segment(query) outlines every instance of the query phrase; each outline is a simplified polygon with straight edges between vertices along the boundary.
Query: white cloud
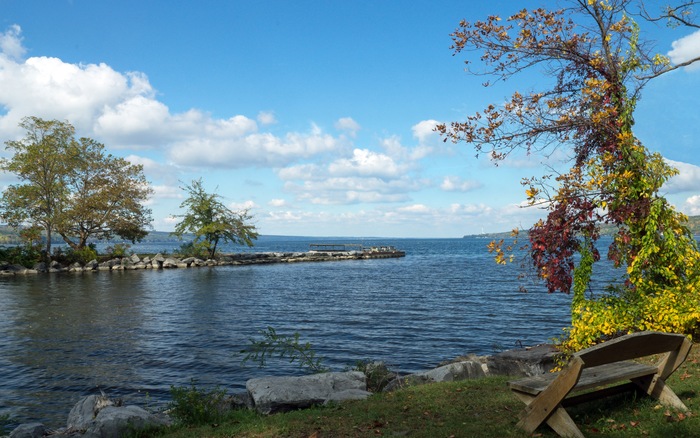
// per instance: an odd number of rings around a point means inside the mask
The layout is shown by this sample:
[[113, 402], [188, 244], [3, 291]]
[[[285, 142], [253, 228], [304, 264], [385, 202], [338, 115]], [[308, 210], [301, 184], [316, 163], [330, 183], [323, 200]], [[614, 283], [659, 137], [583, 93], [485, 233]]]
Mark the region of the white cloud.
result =
[[6, 56], [13, 59], [21, 59], [27, 51], [22, 45], [21, 28], [19, 25], [14, 24], [10, 26], [6, 32], [0, 34], [0, 51]]
[[687, 215], [694, 216], [700, 215], [700, 195], [695, 195], [686, 199], [685, 204], [683, 210]]
[[[672, 42], [672, 50], [667, 53], [672, 63], [676, 65], [690, 60], [697, 57], [700, 57], [700, 29], [691, 34]], [[700, 70], [700, 64], [696, 62], [696, 63], [685, 68], [688, 70]]]
[[260, 111], [257, 117], [257, 121], [263, 125], [271, 125], [277, 123], [277, 120], [275, 115], [274, 112], [270, 111]]
[[275, 199], [271, 199], [268, 203], [269, 206], [276, 208], [280, 208], [288, 206], [288, 202], [284, 199], [281, 199], [277, 198]]
[[427, 143], [430, 141], [435, 141], [439, 139], [439, 136], [437, 132], [435, 132], [435, 128], [440, 122], [433, 120], [425, 120], [415, 124], [412, 128], [413, 136], [418, 139], [421, 144]]
[[342, 146], [342, 140], [321, 132], [314, 125], [309, 133], [290, 132], [281, 138], [270, 133], [256, 132], [245, 135], [233, 135], [229, 138], [216, 135], [206, 136], [197, 136], [175, 143], [169, 152], [169, 156], [175, 164], [194, 167], [205, 166], [231, 168], [239, 168], [253, 166], [269, 166], [276, 167], [288, 165], [296, 160], [334, 151]]
[[152, 185], [151, 187], [154, 191], [153, 197], [157, 198], [178, 199], [183, 198], [183, 194], [182, 190], [178, 187], [170, 185]]
[[445, 191], [454, 191], [465, 192], [476, 189], [482, 187], [482, 185], [480, 182], [471, 180], [463, 180], [457, 176], [445, 176], [442, 183], [441, 182], [440, 188]]
[[669, 165], [678, 169], [679, 174], [673, 177], [664, 184], [663, 189], [668, 193], [677, 193], [691, 191], [700, 191], [700, 167], [692, 164], [665, 159], [665, 160]]
[[410, 199], [408, 193], [418, 189], [421, 183], [406, 177], [390, 180], [373, 177], [332, 177], [324, 178], [317, 175], [314, 179], [297, 182], [288, 181], [284, 187], [285, 191], [295, 194], [297, 199], [317, 204], [328, 205], [387, 202], [404, 202]]
[[418, 213], [423, 214], [432, 212], [431, 211], [431, 209], [427, 206], [423, 204], [414, 204], [407, 206], [398, 208], [397, 211], [401, 212]]
[[239, 211], [250, 210], [255, 208], [259, 206], [252, 200], [246, 200], [248, 201], [238, 202], [233, 202], [228, 205], [228, 208], [234, 211]]
[[353, 158], [345, 159], [339, 159], [329, 165], [328, 169], [330, 174], [340, 176], [355, 175], [385, 177], [395, 177], [400, 175], [406, 170], [405, 167], [398, 164], [390, 157], [386, 155], [365, 149], [353, 149]]
[[350, 137], [356, 137], [357, 132], [361, 129], [360, 125], [356, 121], [350, 117], [339, 118], [335, 123], [334, 126], [337, 130], [347, 132]]

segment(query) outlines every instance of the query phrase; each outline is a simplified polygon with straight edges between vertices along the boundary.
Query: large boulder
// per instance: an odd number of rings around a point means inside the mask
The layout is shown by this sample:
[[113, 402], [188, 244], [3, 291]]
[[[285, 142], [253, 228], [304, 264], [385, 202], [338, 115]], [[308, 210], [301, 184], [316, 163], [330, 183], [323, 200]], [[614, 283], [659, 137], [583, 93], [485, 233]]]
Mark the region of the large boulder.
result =
[[270, 377], [251, 379], [247, 381], [246, 387], [252, 398], [257, 411], [263, 414], [268, 414], [306, 408], [313, 405], [322, 404], [331, 401], [341, 401], [351, 399], [366, 398], [371, 394], [366, 391], [366, 377], [362, 372], [325, 373], [299, 377]]
[[140, 407], [131, 405], [123, 407], [109, 406], [101, 409], [96, 417], [90, 424], [87, 430], [83, 436], [85, 438], [120, 438], [141, 430], [171, 425], [172, 421], [166, 416], [153, 414]]
[[436, 382], [445, 382], [481, 378], [486, 376], [486, 372], [482, 366], [482, 364], [476, 361], [463, 361], [446, 365], [424, 372], [418, 373], [418, 375], [426, 377]]
[[22, 424], [17, 427], [10, 433], [9, 438], [39, 438], [45, 436], [48, 430], [42, 423], [29, 423], [27, 424]]
[[67, 423], [67, 428], [70, 430], [86, 430], [91, 423], [103, 408], [114, 405], [113, 403], [106, 395], [91, 395], [83, 398], [76, 403], [69, 413]]
[[534, 376], [543, 374], [552, 370], [556, 364], [555, 362], [557, 355], [561, 353], [551, 344], [543, 344], [532, 347], [508, 350], [489, 357], [487, 363], [489, 374], [494, 375], [523, 376]]

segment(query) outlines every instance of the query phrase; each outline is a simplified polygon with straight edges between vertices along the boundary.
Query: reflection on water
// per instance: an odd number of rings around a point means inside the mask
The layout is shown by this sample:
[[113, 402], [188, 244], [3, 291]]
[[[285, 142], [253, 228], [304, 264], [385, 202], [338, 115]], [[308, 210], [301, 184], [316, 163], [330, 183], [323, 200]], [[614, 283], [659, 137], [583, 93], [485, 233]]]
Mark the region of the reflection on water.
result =
[[[241, 367], [239, 351], [267, 325], [287, 335], [298, 331], [334, 369], [340, 370], [363, 358], [381, 359], [406, 373], [435, 366], [439, 361], [469, 352], [488, 355], [497, 347], [510, 348], [519, 340], [526, 344], [546, 341], [567, 324], [568, 296], [559, 295], [544, 296], [540, 287], [527, 294], [520, 293], [513, 268], [496, 266], [484, 248], [486, 241], [477, 239], [383, 240], [408, 252], [405, 258], [393, 259], [168, 270], [42, 275], [0, 279], [0, 335], [4, 341], [0, 348], [0, 414], [9, 413], [16, 422], [41, 421], [54, 428], [64, 424], [69, 410], [80, 397], [102, 390], [129, 403], [158, 407], [168, 402], [170, 385], [187, 385], [193, 377], [201, 386], [218, 385], [230, 391], [242, 389], [247, 378], [261, 375], [302, 373], [295, 364], [275, 363], [269, 368]], [[272, 242], [258, 250], [305, 251], [309, 241]]]

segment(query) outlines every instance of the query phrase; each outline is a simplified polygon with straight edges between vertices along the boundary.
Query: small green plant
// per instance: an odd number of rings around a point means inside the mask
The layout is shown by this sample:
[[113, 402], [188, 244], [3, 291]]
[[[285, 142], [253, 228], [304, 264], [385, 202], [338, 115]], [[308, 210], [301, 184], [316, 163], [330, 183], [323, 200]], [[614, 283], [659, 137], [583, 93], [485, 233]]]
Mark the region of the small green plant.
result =
[[115, 243], [114, 245], [105, 248], [105, 253], [111, 257], [124, 257], [128, 255], [130, 251], [131, 245], [123, 243]]
[[21, 265], [30, 269], [35, 264], [41, 260], [41, 252], [37, 247], [19, 246], [14, 246], [12, 247], [0, 248], [0, 261], [4, 261], [13, 264]]
[[180, 245], [179, 249], [176, 252], [182, 257], [194, 257], [202, 259], [209, 259], [209, 247], [207, 242], [188, 242]]
[[217, 387], [208, 391], [197, 388], [195, 384], [195, 379], [192, 379], [189, 387], [185, 386], [179, 387], [171, 386], [171, 391], [172, 401], [170, 405], [170, 415], [179, 422], [186, 425], [200, 425], [216, 423], [222, 420], [225, 414], [225, 402], [226, 392]]
[[260, 330], [261, 340], [249, 339], [250, 345], [247, 349], [242, 350], [241, 353], [245, 355], [242, 361], [243, 364], [250, 360], [257, 362], [260, 367], [264, 367], [268, 358], [277, 356], [281, 359], [288, 358], [290, 363], [298, 361], [301, 368], [306, 368], [314, 373], [320, 373], [329, 371], [329, 369], [322, 364], [323, 358], [317, 357], [310, 343], [299, 343], [300, 334], [296, 332], [292, 335], [279, 335], [273, 327], [267, 327], [267, 330]]
[[358, 371], [364, 373], [366, 377], [366, 382], [367, 390], [374, 393], [382, 391], [393, 379], [397, 377], [397, 374], [389, 369], [385, 363], [381, 361], [375, 361], [368, 359], [358, 360], [355, 365], [352, 371]]

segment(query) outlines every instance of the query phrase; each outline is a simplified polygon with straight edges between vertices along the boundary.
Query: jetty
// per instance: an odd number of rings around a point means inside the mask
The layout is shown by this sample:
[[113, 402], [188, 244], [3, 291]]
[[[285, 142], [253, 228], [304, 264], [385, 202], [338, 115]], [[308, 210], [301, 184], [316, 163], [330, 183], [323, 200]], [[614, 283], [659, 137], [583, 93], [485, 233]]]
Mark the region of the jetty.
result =
[[205, 260], [194, 257], [181, 258], [176, 256], [166, 256], [159, 254], [152, 256], [139, 257], [137, 254], [100, 261], [94, 260], [84, 264], [77, 262], [64, 267], [55, 261], [48, 266], [43, 263], [38, 263], [31, 268], [0, 260], [0, 276], [7, 276], [33, 274], [41, 272], [82, 272], [115, 271], [149, 269], [163, 269], [261, 264], [334, 261], [372, 259], [395, 258], [404, 257], [406, 253], [391, 246], [373, 246], [367, 247], [357, 244], [312, 244], [308, 252], [250, 252], [223, 254], [214, 259]]

